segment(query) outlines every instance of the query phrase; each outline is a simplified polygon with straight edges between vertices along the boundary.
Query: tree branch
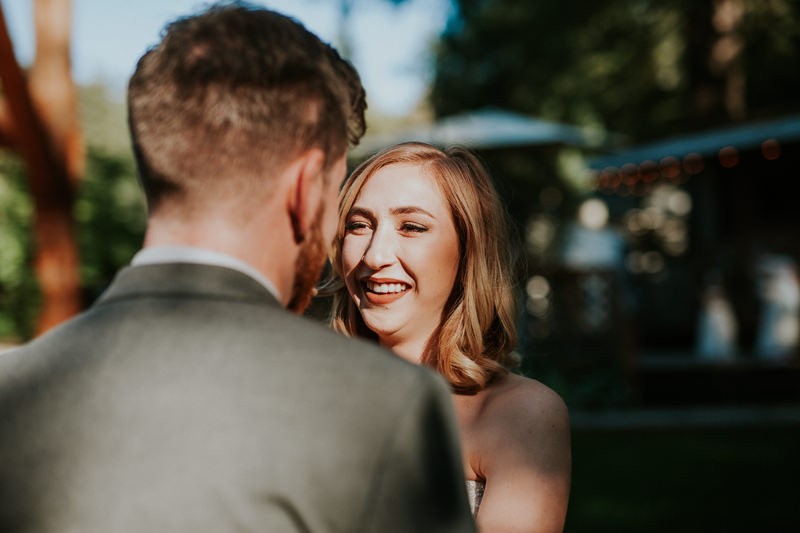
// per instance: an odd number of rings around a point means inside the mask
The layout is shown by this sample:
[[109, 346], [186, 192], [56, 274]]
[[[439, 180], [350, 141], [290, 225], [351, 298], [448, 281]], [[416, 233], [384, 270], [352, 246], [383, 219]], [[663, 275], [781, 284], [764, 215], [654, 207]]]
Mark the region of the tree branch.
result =
[[0, 148], [15, 148], [16, 145], [14, 135], [14, 125], [8, 109], [8, 105], [4, 97], [0, 96]]

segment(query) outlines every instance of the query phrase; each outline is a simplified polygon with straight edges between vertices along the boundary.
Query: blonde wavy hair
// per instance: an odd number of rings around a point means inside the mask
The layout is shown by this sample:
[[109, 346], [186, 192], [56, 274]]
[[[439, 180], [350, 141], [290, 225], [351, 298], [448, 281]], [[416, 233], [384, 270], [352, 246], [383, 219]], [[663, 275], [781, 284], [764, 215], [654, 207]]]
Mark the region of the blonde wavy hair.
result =
[[448, 381], [455, 392], [470, 394], [483, 389], [495, 378], [507, 373], [507, 368], [517, 363], [512, 353], [516, 342], [515, 305], [512, 278], [512, 264], [508, 235], [507, 215], [489, 176], [481, 162], [467, 149], [457, 146], [442, 150], [427, 144], [414, 142], [400, 144], [386, 149], [364, 162], [345, 180], [339, 195], [339, 223], [332, 250], [332, 273], [321, 291], [333, 295], [331, 326], [345, 335], [377, 339], [376, 334], [367, 328], [343, 281], [341, 246], [344, 238], [347, 216], [366, 181], [380, 169], [393, 164], [413, 164], [422, 166], [429, 175], [434, 177], [449, 204], [458, 234], [461, 258], [456, 281], [443, 311], [441, 323], [429, 340], [422, 358], [422, 363], [435, 369]]

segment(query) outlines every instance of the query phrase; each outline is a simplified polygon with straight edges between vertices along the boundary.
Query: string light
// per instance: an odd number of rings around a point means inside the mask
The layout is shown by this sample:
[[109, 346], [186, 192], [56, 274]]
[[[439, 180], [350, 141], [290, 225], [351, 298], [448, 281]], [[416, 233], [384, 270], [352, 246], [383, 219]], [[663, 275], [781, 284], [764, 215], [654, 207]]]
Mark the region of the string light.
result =
[[773, 139], [766, 139], [761, 145], [761, 151], [764, 158], [768, 160], [774, 160], [779, 158], [781, 154], [781, 149], [780, 145], [777, 140]]
[[[628, 162], [620, 167], [609, 166], [601, 171], [594, 171], [596, 188], [607, 193], [623, 196], [642, 196], [651, 192], [657, 183], [667, 180], [673, 184], [686, 183], [690, 176], [701, 174], [705, 169], [705, 157], [697, 152], [690, 152], [681, 159], [674, 156], [666, 156], [657, 163], [652, 159], [645, 160], [640, 163]], [[716, 155], [722, 168], [735, 168], [741, 161], [740, 150], [731, 144], [720, 149]], [[782, 154], [782, 147], [776, 138], [769, 138], [760, 143], [760, 151], [764, 159], [771, 161], [780, 158]]]
[[735, 147], [731, 146], [726, 146], [720, 150], [718, 155], [720, 163], [723, 167], [728, 168], [732, 168], [739, 163], [739, 155], [738, 151]]

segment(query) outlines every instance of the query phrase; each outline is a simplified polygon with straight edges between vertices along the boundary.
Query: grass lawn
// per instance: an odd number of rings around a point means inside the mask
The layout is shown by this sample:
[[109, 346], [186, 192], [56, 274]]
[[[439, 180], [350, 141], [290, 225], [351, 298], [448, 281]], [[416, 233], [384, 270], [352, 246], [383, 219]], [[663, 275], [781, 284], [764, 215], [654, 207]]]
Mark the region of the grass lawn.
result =
[[569, 533], [682, 532], [800, 532], [800, 426], [731, 429], [687, 429], [573, 430], [573, 469], [571, 498], [565, 531]]

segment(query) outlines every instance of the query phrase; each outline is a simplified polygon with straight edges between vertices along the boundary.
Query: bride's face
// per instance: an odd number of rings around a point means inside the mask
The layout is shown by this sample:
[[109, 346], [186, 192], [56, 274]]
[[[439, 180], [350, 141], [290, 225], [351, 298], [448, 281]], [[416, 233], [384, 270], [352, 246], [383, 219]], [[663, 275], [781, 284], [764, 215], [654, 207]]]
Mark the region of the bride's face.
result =
[[365, 182], [346, 218], [344, 239], [342, 245], [342, 264], [347, 287], [366, 324], [383, 341], [414, 338], [424, 334], [427, 338], [439, 324], [445, 304], [452, 291], [459, 266], [459, 242], [450, 207], [434, 178], [426, 174], [421, 166], [413, 164], [392, 164], [379, 170]]

